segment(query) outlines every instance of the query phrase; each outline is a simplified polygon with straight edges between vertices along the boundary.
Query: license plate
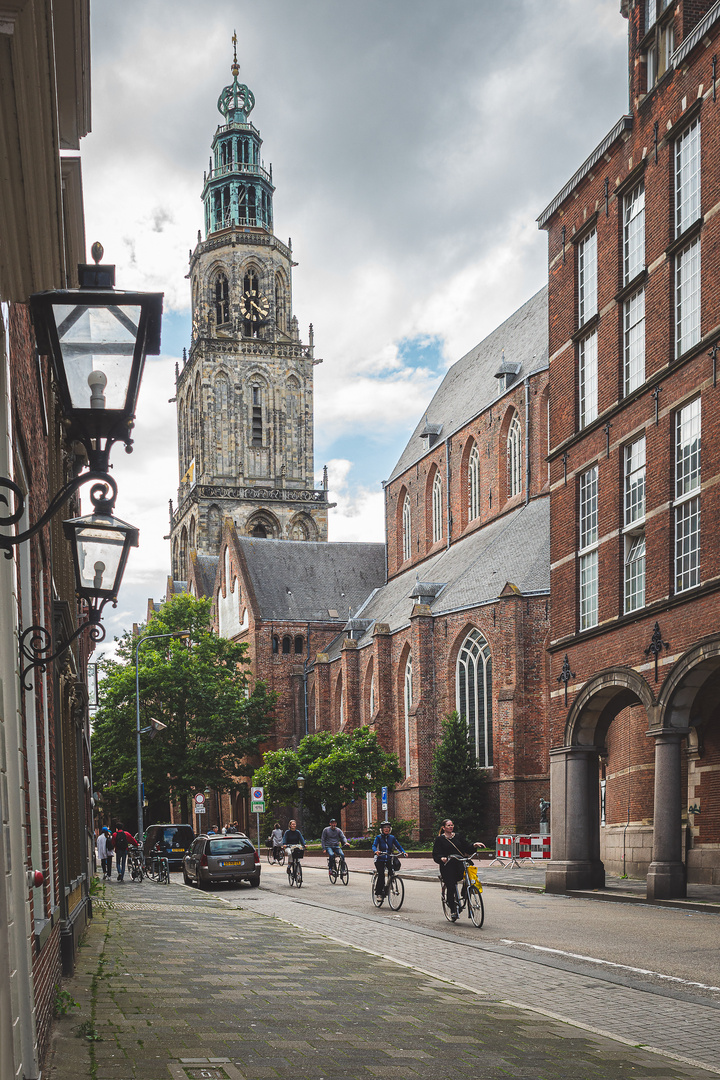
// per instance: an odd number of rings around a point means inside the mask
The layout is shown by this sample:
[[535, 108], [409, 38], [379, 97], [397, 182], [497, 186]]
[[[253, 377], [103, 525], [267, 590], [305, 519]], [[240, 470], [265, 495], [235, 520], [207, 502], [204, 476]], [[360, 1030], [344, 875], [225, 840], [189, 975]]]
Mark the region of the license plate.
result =
[[234, 861], [226, 861], [221, 864], [223, 867], [234, 866], [244, 866], [244, 860], [236, 860]]
[[175, 848], [171, 850], [174, 853], [183, 853], [185, 849]]

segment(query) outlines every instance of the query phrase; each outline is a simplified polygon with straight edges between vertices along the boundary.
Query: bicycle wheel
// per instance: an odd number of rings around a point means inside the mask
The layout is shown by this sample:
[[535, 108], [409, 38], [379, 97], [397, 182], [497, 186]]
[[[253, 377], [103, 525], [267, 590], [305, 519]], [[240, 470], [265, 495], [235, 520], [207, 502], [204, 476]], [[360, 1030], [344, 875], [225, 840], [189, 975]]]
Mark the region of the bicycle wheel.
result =
[[298, 889], [302, 886], [303, 880], [303, 875], [302, 866], [299, 860], [296, 863], [294, 879], [294, 883]]
[[468, 909], [469, 915], [476, 927], [481, 928], [484, 921], [484, 908], [482, 896], [480, 890], [474, 885], [470, 885], [467, 890], [468, 898]]
[[338, 875], [338, 871], [337, 864], [333, 865], [328, 864], [328, 871], [329, 879], [332, 884], [336, 883]]
[[291, 888], [294, 884], [294, 875], [293, 864], [292, 860], [289, 860], [286, 871], [288, 880], [288, 884]]
[[398, 911], [402, 906], [404, 899], [404, 884], [402, 879], [393, 874], [388, 885], [387, 893], [389, 906], [394, 911]]
[[339, 873], [341, 881], [343, 885], [347, 885], [349, 880], [349, 872], [347, 864], [344, 860], [341, 865]]
[[272, 846], [269, 846], [266, 851], [266, 857], [268, 864], [272, 865], [275, 861], [274, 850]]
[[452, 914], [447, 895], [447, 885], [443, 882], [441, 889], [441, 895], [443, 914], [448, 922], [452, 922]]
[[378, 877], [377, 870], [373, 874], [371, 881], [371, 894], [373, 903], [376, 907], [380, 907], [382, 905], [384, 897], [382, 896], [378, 896], [375, 891]]
[[279, 853], [277, 857], [277, 861], [280, 866], [284, 865], [286, 856], [285, 848], [281, 848]]

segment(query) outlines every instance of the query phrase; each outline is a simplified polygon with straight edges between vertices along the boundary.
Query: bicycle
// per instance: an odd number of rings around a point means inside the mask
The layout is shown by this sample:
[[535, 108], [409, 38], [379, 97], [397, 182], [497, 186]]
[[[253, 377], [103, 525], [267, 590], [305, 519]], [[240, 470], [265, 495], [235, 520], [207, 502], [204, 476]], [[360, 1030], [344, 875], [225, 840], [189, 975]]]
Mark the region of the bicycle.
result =
[[375, 890], [378, 878], [377, 868], [373, 873], [371, 883], [371, 892], [373, 904], [378, 908], [382, 906], [385, 897], [387, 897], [389, 906], [392, 910], [397, 911], [401, 909], [404, 899], [404, 882], [398, 875], [394, 866], [394, 861], [397, 857], [393, 856], [386, 860], [385, 873], [385, 889], [383, 895], [377, 895]]
[[349, 872], [345, 856], [341, 854], [339, 856], [331, 855], [328, 856], [328, 869], [329, 879], [332, 884], [336, 883], [339, 877], [343, 885], [347, 885], [349, 880]]
[[[460, 861], [463, 865], [463, 874], [461, 890], [458, 894], [457, 883], [452, 886], [455, 890], [456, 909], [458, 916], [465, 910], [475, 926], [481, 928], [484, 921], [484, 906], [482, 896], [482, 886], [477, 876], [477, 871], [470, 858], [463, 858], [452, 854], [448, 857]], [[443, 880], [441, 894], [443, 912], [447, 921], [452, 922], [452, 913], [447, 894], [448, 887]]]
[[301, 861], [297, 853], [303, 851], [302, 845], [290, 845], [287, 850], [288, 852], [288, 862], [287, 869], [288, 883], [290, 887], [295, 886], [299, 889], [302, 885], [303, 878]]
[[170, 884], [170, 880], [169, 863], [167, 858], [163, 857], [159, 859], [159, 866], [157, 879], [159, 884]]
[[266, 851], [267, 862], [271, 865], [276, 863], [282, 866], [284, 864], [286, 855], [285, 850], [282, 846], [276, 846], [269, 844]]
[[170, 884], [169, 862], [166, 857], [153, 853], [149, 862], [145, 867], [145, 872], [147, 876], [161, 884]]
[[141, 851], [131, 851], [128, 857], [128, 867], [133, 881], [142, 882], [145, 873], [143, 857]]

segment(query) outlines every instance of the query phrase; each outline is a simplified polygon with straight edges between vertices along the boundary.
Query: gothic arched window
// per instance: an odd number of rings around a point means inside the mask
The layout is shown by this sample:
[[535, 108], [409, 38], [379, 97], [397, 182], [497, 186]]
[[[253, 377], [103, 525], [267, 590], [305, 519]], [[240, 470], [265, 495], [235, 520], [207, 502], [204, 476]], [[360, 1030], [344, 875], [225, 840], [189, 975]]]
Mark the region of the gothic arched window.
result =
[[195, 518], [192, 518], [190, 523], [189, 538], [189, 549], [194, 550], [196, 546], [196, 525]]
[[253, 447], [262, 447], [263, 443], [262, 393], [259, 385], [253, 385], [251, 389], [252, 396], [251, 435], [251, 442]]
[[291, 652], [291, 640], [290, 636], [283, 636], [282, 645], [282, 651], [284, 655], [289, 655]]
[[281, 273], [275, 274], [275, 310], [276, 326], [282, 331], [287, 331], [287, 327], [285, 307], [285, 282]]
[[411, 512], [410, 499], [407, 493], [403, 504], [402, 519], [403, 560], [404, 562], [411, 558], [412, 552]]
[[272, 635], [272, 654], [279, 654], [279, 639], [277, 635]]
[[480, 510], [480, 469], [479, 452], [476, 443], [473, 443], [468, 462], [468, 521], [474, 520], [479, 516]]
[[509, 427], [507, 441], [507, 492], [509, 498], [521, 493], [522, 488], [521, 455], [522, 447], [522, 438], [520, 422], [517, 413], [515, 413]]
[[442, 483], [439, 471], [435, 475], [432, 490], [432, 533], [433, 543], [436, 543], [442, 539], [443, 533]]
[[413, 682], [412, 659], [411, 654], [408, 655], [405, 667], [404, 680], [404, 692], [403, 696], [404, 704], [404, 739], [405, 761], [405, 774], [408, 778], [411, 774], [410, 759], [410, 712], [413, 702]]
[[225, 325], [230, 321], [229, 314], [229, 293], [228, 280], [226, 274], [220, 273], [215, 280], [214, 293], [215, 319], [218, 326]]
[[456, 709], [466, 720], [471, 741], [479, 764], [484, 767], [491, 767], [493, 762], [492, 723], [492, 666], [489, 646], [483, 635], [473, 628], [467, 636], [459, 652], [456, 667]]

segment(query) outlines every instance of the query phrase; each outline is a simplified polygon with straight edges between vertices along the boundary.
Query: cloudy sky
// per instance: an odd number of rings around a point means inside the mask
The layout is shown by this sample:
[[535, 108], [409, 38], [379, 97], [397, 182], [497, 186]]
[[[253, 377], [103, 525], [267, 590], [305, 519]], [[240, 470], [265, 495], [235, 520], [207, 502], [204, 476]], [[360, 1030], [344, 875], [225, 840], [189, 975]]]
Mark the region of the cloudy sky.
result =
[[131, 556], [117, 611], [106, 618], [109, 637], [145, 617], [147, 597], [162, 598], [169, 566], [168, 500], [178, 497], [173, 367], [190, 337], [188, 255], [202, 224], [201, 185], [219, 115], [215, 106], [221, 89], [230, 82], [231, 36], [237, 30], [241, 80], [256, 94], [252, 120], [263, 135], [265, 163], [274, 165], [276, 234], [292, 241], [295, 258], [294, 307], [304, 340], [311, 321], [321, 365], [315, 368], [315, 471], [329, 464], [332, 499], [339, 504], [330, 521], [331, 540], [382, 540], [382, 486], [445, 370], [543, 285], [546, 274], [546, 239], [534, 219], [627, 108], [626, 21], [619, 15], [619, 0], [393, 0], [172, 0], [94, 0], [92, 7], [92, 132], [82, 144], [88, 246], [100, 238], [107, 261], [117, 263], [117, 287], [164, 291], [163, 354], [147, 361], [132, 457], [117, 448], [113, 459], [120, 490], [116, 513], [141, 528], [141, 548]]

